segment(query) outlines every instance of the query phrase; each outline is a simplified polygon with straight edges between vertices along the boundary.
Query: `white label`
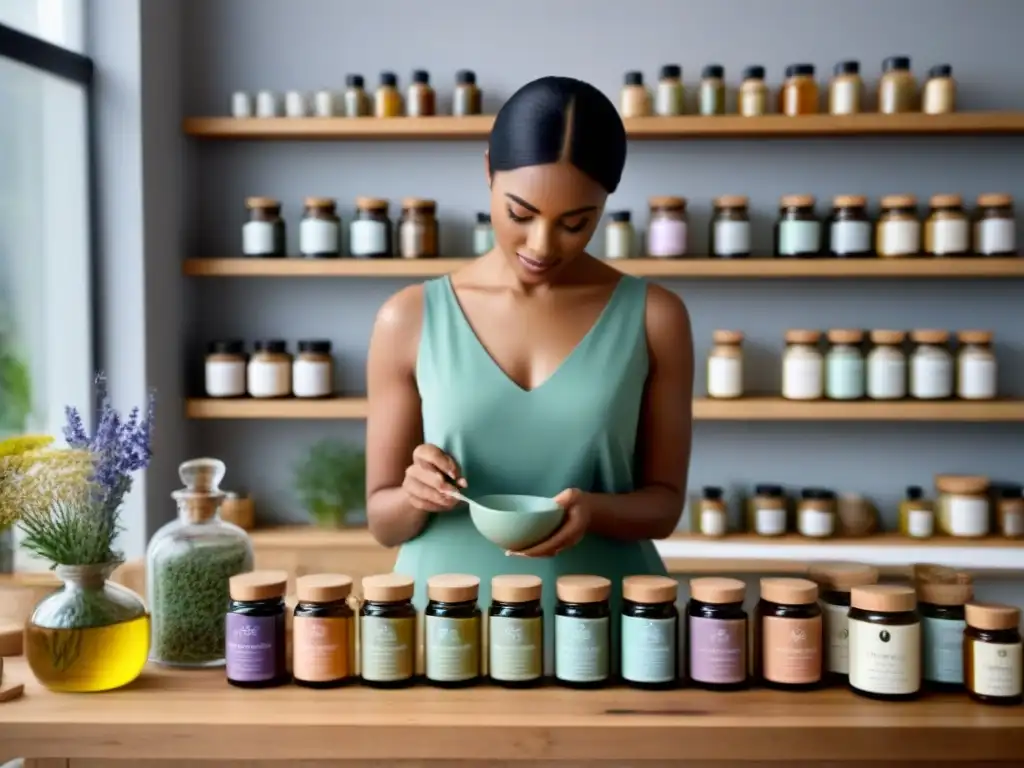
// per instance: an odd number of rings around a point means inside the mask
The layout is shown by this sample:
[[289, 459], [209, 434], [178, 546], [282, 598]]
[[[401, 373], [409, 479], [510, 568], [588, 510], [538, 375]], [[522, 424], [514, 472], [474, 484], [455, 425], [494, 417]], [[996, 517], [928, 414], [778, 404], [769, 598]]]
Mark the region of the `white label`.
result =
[[352, 221], [349, 228], [350, 238], [350, 255], [359, 257], [367, 255], [386, 254], [387, 248], [387, 227], [383, 222], [364, 219]]
[[792, 400], [811, 400], [820, 399], [823, 395], [823, 360], [819, 354], [798, 354], [790, 353], [785, 355], [783, 365], [783, 397]]
[[994, 356], [966, 350], [959, 355], [958, 362], [958, 397], [963, 399], [980, 400], [992, 399], [996, 397], [997, 368]]
[[869, 398], [881, 400], [900, 399], [906, 396], [906, 361], [904, 355], [897, 350], [877, 349], [868, 356], [867, 377], [867, 394]]
[[295, 397], [326, 397], [332, 393], [332, 365], [325, 362], [296, 358], [293, 364], [293, 392]]
[[825, 641], [827, 645], [826, 652], [826, 669], [830, 672], [840, 674], [848, 674], [849, 668], [848, 617], [849, 607], [840, 605], [835, 605], [822, 601]]
[[1024, 661], [1021, 643], [1007, 644], [981, 643], [973, 641], [974, 692], [980, 695], [996, 697], [1011, 697], [1020, 696], [1024, 690]]
[[708, 381], [707, 388], [709, 397], [722, 398], [737, 398], [743, 394], [742, 357], [722, 356], [711, 355], [708, 361]]
[[584, 619], [555, 615], [555, 672], [558, 679], [580, 683], [599, 682], [609, 678], [610, 647], [609, 618]]
[[975, 224], [975, 252], [981, 255], [1000, 254], [1011, 254], [1016, 253], [1016, 225], [1013, 219], [983, 219]]
[[[677, 219], [657, 218], [650, 222], [647, 234], [647, 244], [648, 256], [658, 258], [682, 257], [687, 253], [688, 235], [687, 221]], [[630, 245], [632, 241], [632, 232], [630, 232]]]
[[786, 510], [780, 509], [759, 508], [755, 510], [755, 532], [760, 535], [765, 536], [774, 536], [783, 534], [786, 530], [787, 518]]
[[676, 645], [677, 619], [650, 619], [627, 616], [623, 616], [621, 626], [621, 643], [622, 653], [621, 674], [624, 679], [635, 682], [655, 684], [669, 682], [676, 678], [677, 649]]
[[911, 396], [917, 399], [943, 399], [951, 397], [953, 392], [953, 381], [951, 357], [944, 350], [927, 350], [920, 347], [911, 358]]
[[779, 244], [778, 249], [781, 256], [817, 254], [820, 249], [820, 223], [816, 221], [794, 221], [787, 220], [779, 222]]
[[921, 226], [917, 220], [893, 220], [882, 222], [878, 225], [880, 229], [879, 255], [892, 256], [900, 256], [915, 255], [920, 252]]
[[246, 364], [245, 360], [233, 361], [222, 361], [217, 360], [205, 362], [205, 387], [208, 397], [238, 397], [246, 394]]
[[700, 517], [700, 531], [703, 535], [713, 537], [723, 536], [726, 532], [727, 528], [727, 522], [726, 515], [720, 510], [701, 510]]
[[799, 509], [798, 514], [798, 531], [802, 536], [814, 538], [824, 538], [832, 535], [835, 527], [835, 517], [832, 513], [814, 509]]
[[830, 232], [831, 251], [838, 255], [870, 253], [872, 249], [872, 226], [870, 222], [864, 221], [837, 221], [832, 224]]
[[338, 223], [324, 219], [304, 218], [300, 223], [299, 231], [300, 253], [304, 255], [323, 254], [338, 255], [340, 248], [340, 228]]
[[931, 510], [925, 509], [909, 509], [907, 512], [907, 534], [912, 537], [917, 538], [930, 538], [934, 533], [934, 514]]
[[612, 259], [629, 258], [633, 256], [633, 247], [634, 233], [632, 227], [624, 223], [616, 222], [605, 227], [605, 258]]
[[981, 537], [987, 535], [989, 531], [989, 504], [987, 499], [983, 498], [977, 499], [963, 496], [949, 495], [946, 501], [950, 535], [962, 537]]
[[264, 221], [249, 221], [242, 225], [242, 251], [244, 255], [257, 256], [275, 253], [275, 227], [272, 222]]
[[932, 231], [932, 250], [935, 255], [956, 254], [962, 254], [969, 251], [969, 240], [970, 228], [967, 219], [941, 219], [931, 223]]
[[714, 221], [713, 240], [714, 252], [715, 256], [727, 256], [749, 254], [751, 250], [750, 223], [742, 221]]
[[1006, 537], [1010, 537], [1014, 538], [1024, 536], [1024, 511], [1016, 510], [1011, 510], [1004, 513], [1002, 520], [1002, 535]]
[[250, 360], [247, 371], [247, 384], [249, 395], [255, 398], [286, 397], [291, 393], [291, 366], [286, 362], [270, 362], [259, 360]]
[[921, 687], [921, 629], [918, 623], [905, 626], [887, 626], [855, 620], [849, 620], [849, 681], [851, 686], [869, 693], [895, 695], [916, 693]]

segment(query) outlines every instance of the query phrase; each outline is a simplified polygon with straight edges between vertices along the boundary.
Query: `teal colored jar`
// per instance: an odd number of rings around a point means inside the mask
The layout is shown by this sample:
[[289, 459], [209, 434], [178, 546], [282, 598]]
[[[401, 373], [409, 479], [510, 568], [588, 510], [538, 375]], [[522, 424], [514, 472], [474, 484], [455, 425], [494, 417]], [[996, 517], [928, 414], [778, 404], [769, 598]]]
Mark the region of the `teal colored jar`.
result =
[[485, 212], [479, 212], [477, 215], [477, 221], [473, 231], [473, 256], [479, 256], [484, 255], [494, 248], [495, 244], [495, 239], [490, 214]]
[[826, 357], [826, 398], [833, 400], [856, 400], [865, 397], [865, 364], [862, 346], [864, 338], [863, 331], [854, 329], [835, 329], [828, 332], [827, 337], [832, 346]]

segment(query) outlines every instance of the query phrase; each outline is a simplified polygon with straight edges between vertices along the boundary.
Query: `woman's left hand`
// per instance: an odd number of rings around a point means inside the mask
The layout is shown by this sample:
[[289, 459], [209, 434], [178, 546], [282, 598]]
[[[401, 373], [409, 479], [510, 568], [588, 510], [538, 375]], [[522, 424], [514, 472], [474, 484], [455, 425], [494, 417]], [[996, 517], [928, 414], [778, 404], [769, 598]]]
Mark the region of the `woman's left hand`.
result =
[[562, 525], [547, 539], [525, 550], [507, 553], [511, 555], [529, 557], [552, 557], [580, 542], [589, 528], [592, 516], [590, 496], [578, 489], [573, 488], [562, 491], [553, 500], [566, 510]]

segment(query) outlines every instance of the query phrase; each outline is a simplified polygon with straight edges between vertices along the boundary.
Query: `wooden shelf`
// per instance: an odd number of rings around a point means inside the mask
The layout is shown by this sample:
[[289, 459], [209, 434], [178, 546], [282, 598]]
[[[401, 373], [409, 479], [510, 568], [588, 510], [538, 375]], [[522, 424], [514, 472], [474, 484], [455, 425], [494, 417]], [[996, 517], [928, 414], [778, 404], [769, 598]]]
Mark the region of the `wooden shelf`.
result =
[[[874, 113], [840, 116], [829, 115], [744, 117], [738, 115], [631, 118], [624, 121], [630, 139], [735, 138], [790, 138], [822, 136], [975, 135], [1024, 134], [1024, 112], [966, 112], [938, 115], [915, 113], [888, 115]], [[444, 116], [413, 118], [261, 118], [195, 117], [184, 119], [183, 128], [186, 135], [208, 139], [364, 140], [482, 140], [488, 137], [493, 121], [492, 115], [462, 117]]]
[[[694, 400], [694, 419], [706, 421], [878, 421], [913, 422], [1024, 422], [1024, 399], [969, 402], [965, 401], [899, 401], [895, 402], [861, 401], [855, 402], [817, 401], [807, 402], [789, 401], [774, 397], [718, 400], [702, 398]], [[368, 413], [366, 398], [340, 397], [320, 400], [294, 399], [267, 400], [196, 398], [186, 402], [186, 416], [192, 419], [364, 419]]]
[[[1024, 258], [991, 258], [843, 259], [827, 258], [806, 260], [763, 258], [729, 260], [695, 257], [675, 260], [641, 258], [607, 262], [625, 273], [643, 277], [753, 279], [815, 278], [923, 279], [946, 278], [1024, 278]], [[427, 278], [447, 274], [465, 265], [470, 258], [418, 259], [309, 259], [298, 257], [279, 259], [235, 257], [237, 258], [186, 259], [183, 269], [185, 275], [199, 277], [298, 277]]]

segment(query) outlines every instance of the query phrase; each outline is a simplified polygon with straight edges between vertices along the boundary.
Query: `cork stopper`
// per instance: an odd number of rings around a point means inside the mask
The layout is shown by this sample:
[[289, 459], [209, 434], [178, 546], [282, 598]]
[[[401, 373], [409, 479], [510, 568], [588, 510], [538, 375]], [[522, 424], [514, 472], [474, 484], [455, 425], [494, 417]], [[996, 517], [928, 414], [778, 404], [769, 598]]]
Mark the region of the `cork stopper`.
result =
[[1003, 193], [986, 193], [978, 196], [976, 202], [979, 207], [987, 208], [990, 207], [1005, 207], [1013, 205], [1013, 199], [1011, 195]]
[[234, 600], [245, 602], [268, 600], [283, 598], [286, 591], [288, 576], [287, 572], [275, 570], [271, 571], [254, 571], [233, 576], [229, 580], [229, 596]]
[[409, 600], [413, 597], [415, 589], [415, 582], [411, 577], [397, 573], [387, 573], [367, 576], [362, 579], [362, 588], [364, 600], [374, 602], [391, 603]]
[[540, 600], [542, 592], [542, 581], [539, 577], [531, 575], [499, 575], [492, 578], [491, 583], [492, 600], [504, 603], [523, 603]]
[[924, 563], [913, 564], [912, 570], [914, 583], [969, 584], [973, 582], [969, 574], [946, 566]]
[[785, 208], [789, 208], [814, 207], [816, 200], [813, 195], [793, 194], [789, 195], [785, 195], [780, 198], [780, 207]]
[[969, 583], [937, 583], [921, 582], [917, 584], [918, 601], [925, 603], [944, 606], [963, 606], [973, 598], [973, 585]]
[[412, 210], [416, 210], [431, 211], [436, 209], [436, 200], [408, 197], [402, 200], [402, 205], [403, 209]]
[[859, 329], [829, 329], [826, 335], [828, 340], [834, 344], [859, 344], [863, 342], [864, 336], [864, 332]]
[[385, 199], [366, 197], [356, 197], [356, 208], [361, 210], [374, 211], [387, 210], [389, 205], [389, 201]]
[[867, 204], [867, 198], [862, 195], [838, 195], [833, 198], [833, 206], [836, 208], [844, 208], [865, 207]]
[[935, 480], [935, 486], [939, 492], [960, 495], [982, 495], [988, 492], [990, 482], [988, 478], [984, 476], [958, 475], [936, 475]]
[[777, 604], [794, 605], [809, 604], [815, 602], [818, 596], [818, 585], [814, 582], [807, 579], [795, 578], [761, 578], [760, 583], [760, 594], [762, 599]]
[[899, 330], [871, 330], [870, 339], [874, 344], [893, 345], [902, 344], [906, 338], [906, 332]]
[[962, 206], [962, 196], [955, 194], [936, 194], [931, 197], [929, 203], [932, 208], [943, 208], [958, 207]]
[[325, 197], [306, 197], [304, 200], [304, 205], [308, 208], [330, 210], [334, 210], [336, 207], [336, 199]]
[[476, 576], [465, 574], [444, 574], [431, 577], [427, 582], [427, 599], [450, 603], [466, 602], [476, 600], [479, 593], [480, 579]]
[[678, 582], [673, 578], [663, 576], [643, 575], [637, 575], [624, 578], [622, 584], [623, 598], [632, 602], [644, 604], [654, 604], [675, 602], [678, 592]]
[[178, 505], [179, 518], [188, 522], [195, 523], [208, 520], [215, 515], [225, 496], [220, 486], [226, 473], [226, 465], [220, 459], [204, 457], [188, 460], [179, 465], [179, 477], [186, 487], [173, 491], [171, 495]]
[[944, 344], [948, 343], [950, 336], [948, 331], [941, 329], [915, 329], [910, 332], [910, 339], [915, 343], [932, 344]]
[[712, 335], [712, 339], [715, 344], [734, 345], [738, 345], [742, 343], [744, 339], [744, 335], [742, 331], [726, 330], [715, 330]]
[[878, 581], [879, 575], [878, 569], [870, 565], [851, 562], [824, 562], [809, 565], [808, 574], [810, 579], [817, 583], [821, 589], [826, 591], [849, 592], [854, 587], [874, 584]]
[[895, 195], [888, 195], [881, 198], [880, 204], [883, 209], [903, 208], [916, 207], [917, 203], [917, 199], [914, 195], [906, 194], [897, 194]]
[[719, 577], [703, 577], [690, 580], [690, 593], [692, 598], [704, 603], [715, 604], [724, 604], [741, 602], [745, 599], [746, 586], [744, 582], [738, 579]]
[[785, 332], [784, 338], [786, 343], [797, 344], [817, 344], [821, 338], [821, 332], [817, 330], [801, 329], [790, 329]]
[[247, 209], [255, 209], [280, 208], [280, 201], [270, 197], [259, 196], [247, 197], [245, 203]]
[[1014, 606], [991, 603], [968, 603], [965, 607], [965, 617], [968, 625], [975, 628], [988, 631], [1010, 630], [1017, 629], [1020, 623], [1020, 609]]
[[318, 574], [299, 577], [296, 581], [296, 596], [298, 600], [303, 602], [324, 603], [341, 601], [346, 599], [351, 592], [353, 582], [350, 576], [338, 574]]
[[851, 592], [851, 607], [872, 612], [891, 613], [912, 611], [916, 609], [917, 601], [915, 590], [911, 586], [890, 584], [875, 584], [852, 587]]
[[715, 207], [726, 209], [739, 208], [743, 208], [748, 206], [749, 200], [747, 196], [741, 195], [723, 195], [714, 199], [713, 203]]
[[611, 589], [611, 582], [604, 577], [588, 575], [567, 575], [558, 578], [556, 584], [556, 594], [559, 600], [569, 603], [581, 604], [601, 602], [608, 599]]
[[962, 344], [971, 344], [988, 345], [993, 342], [994, 334], [992, 331], [971, 329], [972, 330], [962, 330], [957, 333], [957, 339]]
[[653, 209], [685, 210], [687, 203], [687, 199], [683, 197], [673, 196], [654, 196], [649, 198], [648, 203], [650, 208]]

